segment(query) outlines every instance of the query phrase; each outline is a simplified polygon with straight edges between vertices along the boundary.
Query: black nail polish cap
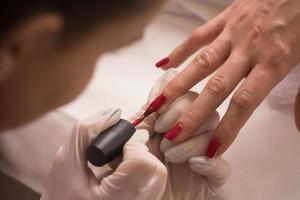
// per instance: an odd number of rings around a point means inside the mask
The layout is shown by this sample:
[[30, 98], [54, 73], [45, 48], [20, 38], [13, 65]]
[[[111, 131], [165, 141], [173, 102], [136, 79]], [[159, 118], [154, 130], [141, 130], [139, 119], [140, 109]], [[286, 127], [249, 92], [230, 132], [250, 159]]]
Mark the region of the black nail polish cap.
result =
[[108, 163], [117, 157], [122, 154], [123, 147], [125, 144], [131, 137], [135, 132], [136, 130], [134, 126], [129, 122], [125, 120], [121, 119], [117, 124], [106, 130], [98, 135], [94, 140], [87, 150], [87, 157], [89, 162], [96, 166], [102, 166]]

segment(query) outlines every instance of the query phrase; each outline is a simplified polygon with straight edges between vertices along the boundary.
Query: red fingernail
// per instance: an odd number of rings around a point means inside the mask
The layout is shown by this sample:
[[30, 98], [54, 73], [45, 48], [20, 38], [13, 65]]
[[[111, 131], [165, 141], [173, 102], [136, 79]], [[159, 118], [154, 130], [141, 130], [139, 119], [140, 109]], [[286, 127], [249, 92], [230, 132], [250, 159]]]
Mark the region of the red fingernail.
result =
[[214, 157], [214, 156], [219, 148], [221, 144], [220, 139], [216, 137], [215, 137], [210, 143], [207, 149], [206, 154], [207, 157], [210, 158]]
[[173, 127], [166, 133], [164, 137], [169, 140], [171, 141], [181, 133], [183, 125], [182, 127], [182, 124], [178, 123]]
[[145, 116], [146, 117], [154, 112], [155, 112], [160, 109], [165, 102], [166, 102], [167, 98], [164, 94], [162, 94], [160, 95], [152, 101], [146, 110], [144, 114]]
[[135, 126], [136, 126], [140, 124], [145, 118], [154, 112], [155, 112], [160, 109], [162, 105], [166, 102], [167, 98], [164, 94], [162, 94], [160, 95], [152, 101], [145, 111], [141, 117], [140, 115], [140, 117], [131, 123]]
[[159, 68], [164, 65], [168, 63], [170, 61], [169, 57], [165, 57], [167, 58], [164, 58], [158, 62], [156, 63], [156, 67]]

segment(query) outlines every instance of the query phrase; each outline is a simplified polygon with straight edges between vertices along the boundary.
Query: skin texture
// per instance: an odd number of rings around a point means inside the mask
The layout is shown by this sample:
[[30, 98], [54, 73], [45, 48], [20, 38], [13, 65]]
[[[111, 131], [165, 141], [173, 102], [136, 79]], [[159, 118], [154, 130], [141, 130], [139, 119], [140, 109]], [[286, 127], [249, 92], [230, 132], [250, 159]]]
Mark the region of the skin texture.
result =
[[93, 73], [96, 61], [99, 57], [103, 53], [126, 45], [141, 37], [143, 33], [143, 29], [164, 1], [153, 1], [147, 10], [141, 10], [137, 11], [125, 18], [108, 21], [104, 23], [100, 20], [99, 24], [87, 31], [67, 41], [61, 41], [60, 36], [64, 29], [64, 19], [57, 13], [42, 13], [27, 20], [15, 27], [6, 38], [0, 38], [0, 77], [0, 130], [12, 128], [28, 122], [36, 118], [45, 113], [69, 102], [79, 95], [89, 81]]
[[299, 132], [300, 130], [300, 89], [298, 92], [294, 106], [294, 110], [295, 120], [296, 126]]
[[178, 66], [201, 47], [207, 45], [183, 71], [168, 84], [163, 92], [168, 98], [166, 105], [160, 110], [161, 112], [175, 99], [186, 92], [196, 84], [212, 73], [215, 73], [198, 97], [177, 122], [183, 123], [183, 130], [173, 141], [177, 143], [187, 140], [198, 126], [236, 89], [225, 114], [214, 133], [221, 141], [221, 146], [216, 155], [224, 152], [232, 143], [245, 123], [274, 86], [281, 81], [300, 60], [300, 0], [236, 0], [233, 4], [212, 20], [195, 30], [188, 39], [175, 49], [169, 56], [170, 62], [161, 68], [166, 69]]

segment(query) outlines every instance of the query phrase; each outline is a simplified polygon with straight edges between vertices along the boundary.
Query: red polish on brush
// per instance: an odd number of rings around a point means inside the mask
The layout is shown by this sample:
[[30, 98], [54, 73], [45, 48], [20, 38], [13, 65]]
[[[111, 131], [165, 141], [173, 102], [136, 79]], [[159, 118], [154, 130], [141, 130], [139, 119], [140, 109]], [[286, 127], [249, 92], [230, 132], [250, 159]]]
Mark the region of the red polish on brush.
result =
[[145, 118], [143, 114], [141, 117], [137, 119], [133, 122], [132, 123], [133, 126], [136, 126], [140, 124], [144, 119]]
[[140, 118], [137, 119], [133, 122], [131, 123], [135, 126], [136, 126], [142, 122], [145, 118], [154, 112], [155, 112], [165, 103], [167, 99], [165, 95], [164, 96], [163, 94], [159, 96], [153, 101], [152, 102]]

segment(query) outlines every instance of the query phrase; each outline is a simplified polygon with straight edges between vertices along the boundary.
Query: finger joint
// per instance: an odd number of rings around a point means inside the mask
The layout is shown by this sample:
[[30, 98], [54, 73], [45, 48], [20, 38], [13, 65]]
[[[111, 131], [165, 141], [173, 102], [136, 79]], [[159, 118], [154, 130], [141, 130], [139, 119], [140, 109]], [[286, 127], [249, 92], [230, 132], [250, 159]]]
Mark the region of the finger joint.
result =
[[217, 75], [211, 78], [206, 87], [206, 91], [212, 95], [216, 97], [221, 97], [226, 93], [227, 89], [226, 85], [226, 81], [224, 77], [219, 75]]
[[232, 97], [231, 103], [238, 107], [239, 108], [244, 109], [248, 109], [254, 106], [253, 96], [253, 92], [251, 90], [244, 88], [240, 90]]

